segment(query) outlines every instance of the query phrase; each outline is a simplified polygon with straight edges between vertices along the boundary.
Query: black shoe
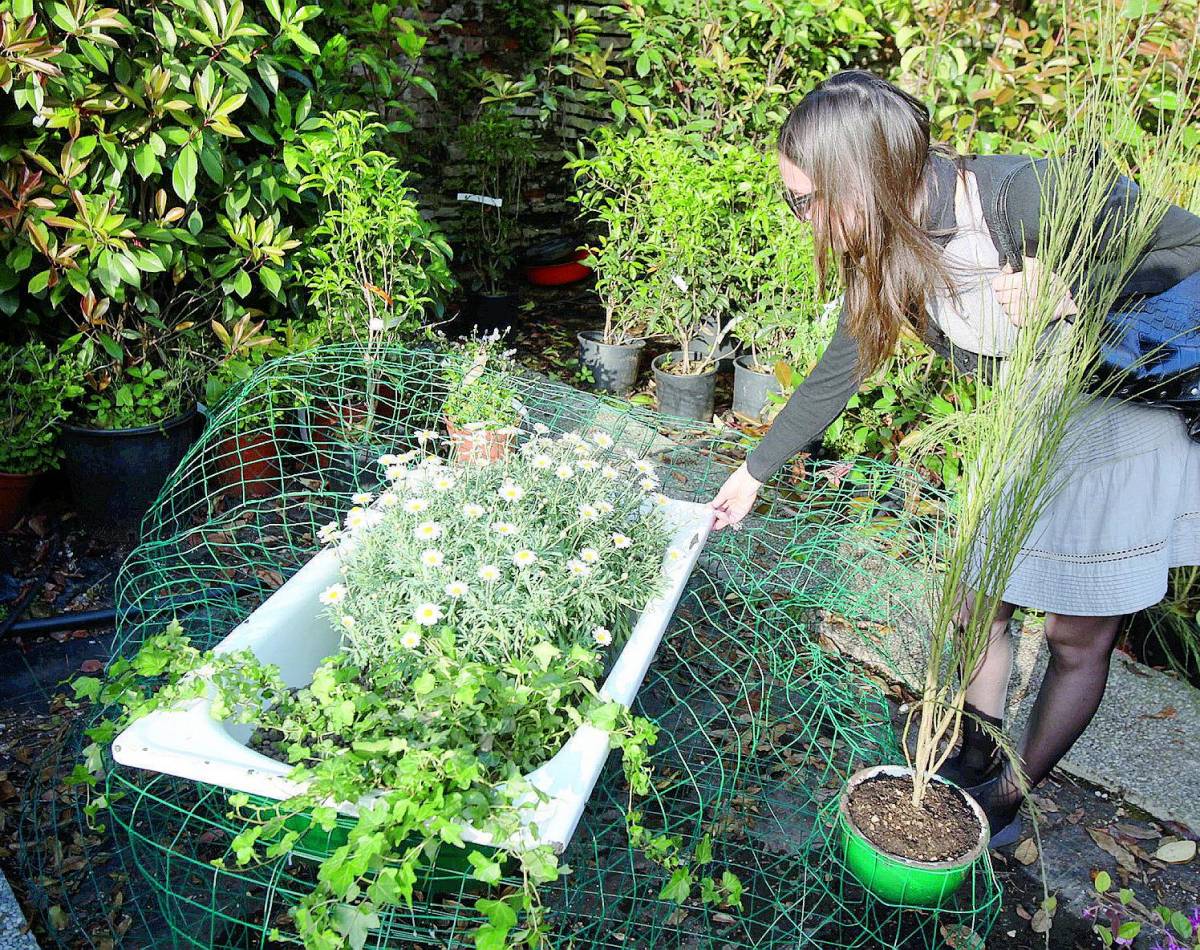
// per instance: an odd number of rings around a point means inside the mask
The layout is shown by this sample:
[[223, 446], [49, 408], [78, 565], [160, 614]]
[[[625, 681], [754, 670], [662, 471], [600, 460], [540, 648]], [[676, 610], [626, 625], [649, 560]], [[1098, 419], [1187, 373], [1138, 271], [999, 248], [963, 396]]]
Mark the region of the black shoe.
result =
[[964, 790], [980, 785], [997, 776], [1000, 769], [1000, 761], [996, 755], [980, 764], [977, 757], [965, 757], [961, 751], [957, 755], [946, 761], [937, 774]]
[[979, 784], [964, 789], [980, 806], [988, 820], [990, 832], [989, 848], [994, 849], [1004, 848], [1016, 843], [1020, 839], [1022, 830], [1021, 809], [1022, 799], [1012, 803], [996, 801], [1002, 776], [997, 775], [992, 778]]

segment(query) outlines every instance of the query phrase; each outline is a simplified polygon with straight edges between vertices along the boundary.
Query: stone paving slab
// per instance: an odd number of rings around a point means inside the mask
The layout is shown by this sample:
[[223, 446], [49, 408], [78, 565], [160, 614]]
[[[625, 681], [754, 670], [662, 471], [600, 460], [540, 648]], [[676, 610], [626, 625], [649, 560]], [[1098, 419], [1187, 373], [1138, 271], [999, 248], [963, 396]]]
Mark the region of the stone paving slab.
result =
[[0, 874], [0, 950], [39, 950], [38, 944], [32, 934], [28, 932], [26, 921], [9, 884], [2, 871]]

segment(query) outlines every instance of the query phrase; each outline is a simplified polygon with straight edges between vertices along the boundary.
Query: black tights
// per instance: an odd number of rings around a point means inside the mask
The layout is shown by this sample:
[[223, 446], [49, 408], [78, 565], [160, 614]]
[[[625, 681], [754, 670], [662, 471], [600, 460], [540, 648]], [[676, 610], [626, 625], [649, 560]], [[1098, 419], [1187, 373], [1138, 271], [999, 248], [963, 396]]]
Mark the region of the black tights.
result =
[[[1045, 632], [1050, 652], [1050, 660], [1019, 748], [1020, 759], [1029, 787], [1034, 787], [1045, 778], [1074, 744], [1093, 718], [1104, 694], [1108, 678], [1110, 658], [1121, 624], [1121, 616], [1093, 617], [1047, 614]], [[1021, 801], [1020, 786], [1010, 763], [1004, 770], [995, 792], [994, 805], [1002, 811], [1009, 810], [1014, 814]], [[982, 729], [968, 727], [964, 732], [964, 755], [970, 748], [981, 750], [995, 745]], [[1002, 714], [1002, 710], [981, 709], [984, 714]]]

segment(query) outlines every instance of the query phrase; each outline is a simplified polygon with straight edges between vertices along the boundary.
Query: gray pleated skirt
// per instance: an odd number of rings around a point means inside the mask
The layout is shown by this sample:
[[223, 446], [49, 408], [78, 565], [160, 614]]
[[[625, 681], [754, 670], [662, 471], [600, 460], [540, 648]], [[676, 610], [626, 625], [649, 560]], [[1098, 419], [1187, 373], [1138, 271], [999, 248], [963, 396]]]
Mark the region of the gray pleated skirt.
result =
[[1006, 601], [1027, 608], [1071, 615], [1096, 616], [1127, 614], [1158, 603], [1166, 593], [1169, 567], [1200, 564], [1200, 444], [1189, 439], [1181, 416], [1172, 411], [1111, 399], [1096, 398], [1078, 413], [1060, 450], [1057, 470], [1063, 473], [1063, 487], [1051, 499], [1023, 545], [1003, 596]]

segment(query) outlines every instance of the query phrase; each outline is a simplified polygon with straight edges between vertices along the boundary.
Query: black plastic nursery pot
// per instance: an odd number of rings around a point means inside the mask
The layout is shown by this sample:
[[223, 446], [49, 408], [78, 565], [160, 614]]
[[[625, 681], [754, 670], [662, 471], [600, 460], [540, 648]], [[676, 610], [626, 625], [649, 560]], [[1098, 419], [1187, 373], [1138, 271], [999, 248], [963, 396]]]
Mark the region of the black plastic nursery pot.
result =
[[671, 372], [666, 367], [682, 362], [683, 351], [671, 351], [656, 358], [652, 364], [658, 398], [658, 409], [661, 414], [707, 422], [711, 420], [714, 412], [716, 379], [718, 370], [717, 365], [711, 363], [703, 373], [684, 375]]
[[[861, 770], [849, 778], [841, 794], [838, 810], [838, 824], [842, 855], [848, 869], [864, 888], [883, 901], [898, 906], [929, 908], [941, 906], [951, 899], [970, 875], [975, 863], [985, 855], [989, 841], [989, 826], [983, 811], [970, 795], [962, 793], [979, 824], [979, 836], [973, 847], [965, 854], [954, 860], [931, 862], [918, 861], [890, 854], [873, 842], [855, 823], [850, 813], [849, 798], [861, 784], [879, 775], [911, 776], [912, 770], [901, 766], [883, 765]], [[935, 776], [935, 781], [946, 781]]]
[[479, 292], [472, 296], [470, 309], [473, 327], [481, 334], [508, 330], [518, 322], [519, 312], [519, 295], [515, 293], [494, 294]]
[[636, 383], [645, 342], [639, 339], [626, 344], [609, 344], [603, 342], [603, 331], [590, 330], [578, 333], [581, 364], [591, 371], [596, 389], [624, 396], [632, 390]]
[[782, 387], [774, 372], [755, 365], [753, 357], [745, 354], [734, 361], [734, 384], [732, 410], [739, 416], [755, 422], [761, 421], [764, 411], [769, 404], [770, 394], [778, 394], [782, 392]]
[[153, 503], [166, 480], [180, 463], [196, 436], [197, 411], [193, 409], [158, 424], [126, 429], [97, 429], [70, 425], [65, 427], [62, 439], [64, 451], [63, 469], [75, 504], [82, 518], [96, 525], [127, 531], [136, 529], [142, 517]]

